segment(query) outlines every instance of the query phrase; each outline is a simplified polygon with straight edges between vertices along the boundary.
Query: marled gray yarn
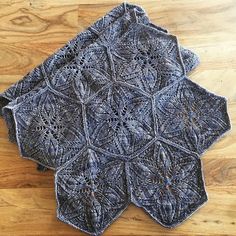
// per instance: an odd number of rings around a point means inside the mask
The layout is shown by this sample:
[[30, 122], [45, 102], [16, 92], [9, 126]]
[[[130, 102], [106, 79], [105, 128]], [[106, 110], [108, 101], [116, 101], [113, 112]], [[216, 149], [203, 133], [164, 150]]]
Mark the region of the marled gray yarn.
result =
[[[17, 141], [22, 156], [35, 161], [49, 168], [57, 170], [55, 180], [58, 209], [57, 214], [59, 219], [90, 234], [99, 235], [122, 213], [131, 202], [142, 208], [163, 226], [173, 227], [179, 224], [200, 207], [207, 199], [202, 172], [200, 156], [208, 147], [230, 128], [230, 123], [225, 98], [212, 94], [186, 78], [186, 70], [190, 71], [197, 64], [193, 53], [184, 49], [180, 50], [176, 37], [150, 23], [142, 8], [130, 5], [123, 4], [113, 10], [116, 19], [107, 25], [106, 20], [99, 31], [100, 23], [91, 27], [91, 32], [100, 32], [98, 37], [79, 49], [72, 50], [70, 59], [66, 59], [57, 67], [57, 55], [43, 63], [24, 79], [27, 81], [38, 81], [32, 86], [23, 81], [6, 91], [3, 97], [13, 101], [3, 108], [3, 113]], [[22, 84], [26, 84], [31, 91], [20, 93], [21, 97], [5, 95], [13, 91], [21, 91]], [[119, 15], [115, 9], [126, 12]]]
[[[38, 90], [45, 86], [45, 80], [42, 71], [44, 67], [49, 77], [53, 76], [59, 68], [67, 64], [85, 48], [90, 44], [98, 39], [103, 34], [105, 29], [111, 32], [117, 31], [117, 26], [112, 25], [115, 21], [119, 20], [123, 17], [131, 16], [131, 19], [125, 24], [127, 25], [136, 20], [144, 24], [148, 24], [156, 29], [167, 33], [167, 30], [155, 25], [150, 22], [142, 8], [137, 6], [124, 3], [115, 8], [100, 19], [85, 31], [78, 35], [67, 43], [67, 44], [46, 60], [40, 65], [30, 72], [21, 80], [12, 86], [0, 95], [0, 110], [12, 100], [11, 106], [15, 105], [23, 101], [28, 97], [38, 92]], [[198, 56], [189, 50], [181, 47], [180, 48], [186, 72], [189, 72], [199, 64]], [[5, 117], [9, 130], [9, 140], [16, 143], [15, 127], [14, 120], [10, 110], [5, 110]], [[119, 26], [120, 31], [123, 25]], [[45, 168], [40, 167], [43, 171]], [[135, 15], [138, 19], [134, 19]]]
[[[114, 9], [105, 16], [99, 20], [86, 30], [86, 31], [79, 34], [73, 39], [71, 40], [63, 47], [37, 67], [26, 75], [23, 79], [14, 84], [4, 92], [5, 93], [0, 94], [0, 112], [2, 109], [2, 107], [6, 106], [10, 101], [14, 101], [14, 105], [24, 100], [25, 98], [34, 94], [45, 85], [45, 81], [44, 76], [42, 72], [42, 67], [45, 67], [46, 72], [49, 76], [53, 76], [59, 68], [69, 64], [71, 60], [90, 44], [96, 40], [104, 31], [104, 30], [109, 28], [110, 31], [115, 31], [116, 29], [114, 26], [112, 29], [112, 25], [118, 18], [124, 17], [124, 13], [127, 12], [132, 15], [132, 11], [136, 10], [136, 15], [139, 21], [145, 24], [149, 24], [151, 26], [166, 33], [168, 31], [149, 22], [149, 20], [142, 9], [140, 7], [128, 4], [122, 4]], [[187, 73], [194, 69], [199, 63], [199, 59], [197, 55], [187, 49], [180, 47], [181, 52], [185, 68]], [[9, 139], [14, 142], [16, 141], [15, 136], [14, 123], [9, 114], [6, 120], [10, 121], [9, 122]], [[135, 19], [131, 19], [127, 24], [128, 24]]]

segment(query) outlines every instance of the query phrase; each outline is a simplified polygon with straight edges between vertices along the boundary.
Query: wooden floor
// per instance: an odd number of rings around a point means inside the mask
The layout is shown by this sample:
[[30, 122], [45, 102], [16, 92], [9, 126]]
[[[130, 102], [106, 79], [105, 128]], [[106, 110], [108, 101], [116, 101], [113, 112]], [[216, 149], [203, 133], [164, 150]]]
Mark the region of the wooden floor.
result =
[[[191, 235], [236, 235], [236, 80], [236, 0], [155, 0], [151, 1], [141, 0], [132, 3], [140, 4], [146, 11], [154, 23], [167, 28], [172, 33], [178, 36], [180, 43], [198, 53], [201, 59], [201, 65], [191, 74], [190, 78], [211, 91], [228, 98], [228, 107], [233, 128], [202, 156], [206, 185], [209, 197], [209, 201], [188, 220], [178, 227], [172, 230], [166, 229], [159, 225], [140, 209], [132, 205], [123, 213], [121, 217], [106, 230], [104, 235]], [[0, 92], [19, 79], [75, 35], [122, 1], [95, 0], [90, 2], [85, 0], [0, 0]], [[2, 119], [0, 119], [0, 236], [47, 236], [59, 235], [64, 236], [85, 235], [79, 231], [57, 220], [55, 213], [55, 201], [53, 172], [40, 173], [35, 170], [35, 163], [20, 158], [16, 144], [9, 143], [6, 127]]]

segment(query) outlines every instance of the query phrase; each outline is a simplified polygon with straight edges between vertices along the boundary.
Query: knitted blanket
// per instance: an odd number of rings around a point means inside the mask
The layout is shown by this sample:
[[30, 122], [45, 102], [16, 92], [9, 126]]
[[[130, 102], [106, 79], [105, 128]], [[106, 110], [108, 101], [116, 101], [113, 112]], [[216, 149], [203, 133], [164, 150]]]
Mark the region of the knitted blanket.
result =
[[86, 30], [78, 35], [28, 74], [20, 81], [1, 94], [0, 101], [3, 116], [9, 129], [9, 137], [11, 141], [17, 141], [20, 153], [25, 158], [30, 159], [45, 167], [56, 170], [55, 183], [57, 203], [57, 218], [92, 235], [99, 235], [132, 203], [148, 212], [152, 218], [165, 227], [173, 227], [181, 223], [207, 201], [200, 155], [230, 128], [226, 99], [210, 92], [188, 79], [187, 74], [199, 64], [198, 56], [189, 50], [180, 46], [176, 37], [164, 29], [151, 23], [143, 9], [137, 6], [124, 3], [112, 10]]

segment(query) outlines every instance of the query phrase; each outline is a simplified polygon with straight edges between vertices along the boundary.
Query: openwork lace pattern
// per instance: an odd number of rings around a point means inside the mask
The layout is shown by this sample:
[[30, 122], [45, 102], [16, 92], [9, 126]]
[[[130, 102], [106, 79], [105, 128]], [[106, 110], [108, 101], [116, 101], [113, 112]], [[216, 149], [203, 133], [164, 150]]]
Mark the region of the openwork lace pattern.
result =
[[[54, 70], [50, 65], [56, 65], [60, 60], [52, 58], [41, 65], [32, 73], [38, 73], [36, 77], [41, 81], [28, 93], [24, 92], [3, 109], [12, 137], [16, 139], [22, 156], [35, 161], [46, 167], [56, 170], [55, 181], [57, 204], [57, 216], [61, 220], [92, 235], [99, 235], [132, 203], [144, 209], [152, 218], [165, 227], [174, 227], [182, 222], [207, 201], [200, 155], [230, 128], [226, 99], [209, 92], [187, 78], [186, 74], [196, 66], [197, 57], [191, 52], [179, 46], [176, 37], [164, 30], [149, 23], [148, 19], [141, 9], [127, 12], [127, 5], [122, 5], [126, 10], [125, 14], [114, 21], [104, 19], [90, 28], [91, 32], [102, 32], [94, 41], [87, 44], [83, 49], [70, 54], [65, 53], [62, 59], [69, 58]], [[5, 98], [10, 98], [9, 91], [20, 91], [18, 83], [7, 92]], [[104, 30], [106, 23], [112, 24]], [[28, 83], [22, 80], [21, 84]]]

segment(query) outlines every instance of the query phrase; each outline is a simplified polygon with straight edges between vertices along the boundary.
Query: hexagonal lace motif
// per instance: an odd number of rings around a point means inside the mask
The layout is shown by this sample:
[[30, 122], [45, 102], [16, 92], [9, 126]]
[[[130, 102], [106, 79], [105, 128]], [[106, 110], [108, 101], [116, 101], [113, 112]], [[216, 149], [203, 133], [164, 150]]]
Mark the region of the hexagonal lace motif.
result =
[[88, 148], [76, 159], [70, 162], [63, 168], [57, 172], [56, 179], [56, 190], [58, 206], [57, 216], [63, 221], [72, 225], [88, 233], [95, 235], [100, 235], [108, 225], [110, 225], [125, 209], [129, 203], [129, 197], [127, 191], [125, 168], [125, 164], [106, 155]]
[[46, 89], [32, 98], [27, 100], [20, 106], [13, 110], [13, 112], [16, 122], [16, 129], [19, 147], [22, 155], [26, 158], [32, 159], [40, 163], [45, 166], [52, 168], [56, 168], [62, 165], [81, 150], [85, 143], [85, 137], [82, 120], [81, 109], [81, 105], [72, 103], [68, 104], [68, 100], [58, 96], [47, 90]]
[[96, 96], [91, 99], [87, 105], [87, 116], [88, 130], [90, 137], [92, 143], [96, 146], [116, 154], [128, 155], [132, 154], [142, 148], [154, 137], [153, 126], [153, 121], [151, 104], [151, 100], [136, 90], [116, 84], [111, 86], [110, 87], [99, 92]]
[[129, 180], [131, 191], [131, 201], [138, 206], [143, 208], [157, 221], [164, 226], [169, 227], [173, 227], [180, 223], [188, 217], [203, 204], [207, 200], [201, 168], [201, 162], [198, 156], [185, 151], [163, 142], [156, 142], [144, 151], [145, 152], [137, 158], [132, 161], [129, 166]]
[[158, 128], [158, 132], [161, 137], [176, 143], [190, 150], [200, 154], [206, 149], [224, 133], [230, 129], [230, 125], [225, 98], [212, 94], [186, 78], [182, 82], [177, 83], [168, 90], [162, 92], [155, 97], [156, 103], [156, 115], [155, 113]]

